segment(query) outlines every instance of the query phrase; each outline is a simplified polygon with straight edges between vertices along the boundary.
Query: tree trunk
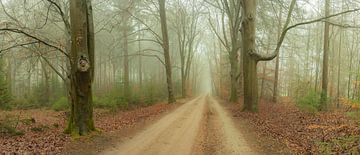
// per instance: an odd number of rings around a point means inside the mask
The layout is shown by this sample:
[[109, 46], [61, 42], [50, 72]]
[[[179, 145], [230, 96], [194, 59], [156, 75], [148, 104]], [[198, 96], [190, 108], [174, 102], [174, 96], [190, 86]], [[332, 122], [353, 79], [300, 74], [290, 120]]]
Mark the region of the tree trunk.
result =
[[[275, 71], [275, 76], [273, 90], [273, 96], [272, 100], [275, 104], [277, 102], [278, 90], [278, 83], [279, 75], [280, 59], [280, 54], [278, 54], [277, 58], [276, 56]], [[280, 39], [282, 28], [282, 7], [279, 8], [281, 8], [279, 12], [278, 30], [278, 34], [277, 35], [278, 39]]]
[[93, 79], [94, 63], [94, 32], [93, 26], [91, 0], [79, 0], [77, 1], [70, 1], [71, 34], [71, 54], [70, 52], [71, 60], [70, 91], [71, 101], [71, 111], [67, 129], [66, 132], [72, 134], [73, 136], [80, 135], [85, 135], [92, 131], [96, 130], [95, 129], [93, 118], [92, 84]]
[[[142, 67], [142, 63], [141, 48], [141, 40], [140, 42], [141, 37], [139, 34], [138, 48], [138, 52], [139, 56], [138, 63], [139, 67], [138, 65], [139, 82], [139, 86], [141, 92], [142, 89], [143, 75]], [[140, 25], [139, 27], [139, 31], [141, 29]]]
[[162, 37], [163, 42], [162, 45], [164, 52], [165, 63], [166, 75], [167, 84], [168, 92], [168, 102], [171, 103], [175, 102], [176, 101], [173, 94], [172, 75], [172, 71], [170, 58], [169, 43], [167, 25], [166, 19], [165, 0], [159, 0], [159, 10], [161, 23]]
[[266, 74], [267, 62], [264, 62], [263, 66], [263, 70], [262, 74], [263, 78], [261, 79], [262, 81], [261, 80], [261, 84], [260, 97], [259, 95], [260, 100], [262, 97], [263, 99], [265, 86]]
[[243, 64], [244, 70], [243, 68], [244, 74], [244, 111], [249, 111], [254, 112], [258, 111], [257, 105], [258, 103], [258, 95], [257, 74], [257, 62], [259, 62], [249, 55], [250, 52], [255, 52], [255, 32], [256, 26], [255, 28], [256, 6], [256, 0], [249, 1], [247, 0], [243, 0], [244, 18], [242, 25], [243, 49]]
[[49, 82], [50, 78], [49, 73], [47, 69], [47, 67], [45, 63], [46, 62], [41, 61], [42, 68], [44, 77], [44, 85], [45, 89], [43, 95], [44, 95], [43, 102], [45, 102], [41, 104], [45, 104], [48, 105], [50, 100], [50, 94], [51, 96], [50, 91], [51, 93], [50, 88], [50, 80]]
[[[322, 89], [320, 103], [320, 110], [325, 110], [327, 107], [327, 102], [328, 84], [328, 68], [329, 54], [328, 56], [329, 50], [329, 23], [327, 22], [325, 22], [324, 35], [324, 46], [323, 61], [322, 80]], [[330, 0], [325, 0], [325, 15], [326, 17], [329, 16], [329, 10]]]
[[124, 83], [124, 97], [127, 103], [128, 101], [129, 103], [131, 93], [130, 92], [129, 75], [129, 64], [128, 47], [128, 39], [127, 26], [126, 22], [124, 27], [123, 34], [123, 41], [124, 59], [124, 75], [123, 73], [124, 79], [123, 77]]
[[337, 78], [337, 100], [336, 105], [338, 109], [340, 105], [340, 86], [341, 70], [341, 57], [342, 43], [342, 39], [343, 35], [341, 27], [340, 30], [340, 38], [339, 42], [338, 55], [337, 59], [338, 59]]
[[232, 102], [236, 103], [238, 100], [237, 88], [238, 84], [238, 79], [237, 81], [238, 73], [238, 55], [237, 51], [235, 48], [236, 51], [232, 51], [230, 55], [230, 63], [231, 67], [230, 74], [231, 81], [230, 86], [231, 84], [230, 95], [230, 102]]
[[[280, 38], [275, 51], [271, 56], [265, 56], [261, 55], [256, 52], [255, 41], [256, 36], [255, 34], [256, 28], [255, 24], [256, 14], [256, 0], [243, 0], [243, 14], [244, 18], [242, 22], [242, 33], [243, 51], [242, 49], [243, 54], [244, 88], [244, 111], [249, 111], [254, 112], [258, 111], [258, 100], [257, 69], [257, 65], [258, 61], [268, 61], [273, 59], [278, 55], [279, 51], [279, 47], [280, 47], [285, 36], [284, 35]], [[284, 28], [285, 31], [290, 21], [291, 15], [295, 5], [296, 0], [292, 0]]]
[[[258, 111], [258, 93], [257, 74], [257, 61], [248, 56], [245, 56], [243, 60], [244, 74], [244, 105], [243, 110], [245, 111], [249, 111], [254, 112]], [[243, 47], [248, 48], [250, 47], [245, 47], [245, 46]]]

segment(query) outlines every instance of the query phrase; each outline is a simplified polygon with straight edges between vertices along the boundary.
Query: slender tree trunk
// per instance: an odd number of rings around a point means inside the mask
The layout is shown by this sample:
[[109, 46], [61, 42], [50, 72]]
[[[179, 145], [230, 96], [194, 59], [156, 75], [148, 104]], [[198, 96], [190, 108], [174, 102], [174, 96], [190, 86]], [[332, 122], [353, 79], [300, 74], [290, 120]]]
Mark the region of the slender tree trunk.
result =
[[[329, 23], [327, 22], [325, 22], [324, 35], [324, 46], [323, 61], [322, 80], [322, 89], [320, 103], [321, 105], [320, 110], [326, 110], [327, 106], [327, 102], [328, 84], [328, 72], [329, 50]], [[325, 0], [325, 16], [329, 16], [330, 11], [329, 8], [330, 4], [330, 0]]]
[[[141, 53], [141, 43], [140, 38], [141, 40], [140, 34], [139, 36], [138, 40], [139, 38], [138, 45], [138, 49], [139, 53], [138, 51], [139, 56], [138, 63], [139, 67], [138, 65], [139, 69], [138, 67], [139, 81], [139, 87], [141, 91], [142, 89], [143, 76], [142, 69], [142, 56], [140, 55]], [[140, 25], [139, 27], [139, 31], [141, 29]]]
[[[320, 66], [320, 61], [321, 57], [320, 50], [321, 47], [320, 38], [318, 40], [317, 38], [316, 47], [317, 52], [316, 57], [316, 66], [315, 81], [315, 85], [314, 87], [316, 93], [318, 89], [319, 78]], [[320, 36], [316, 37], [318, 38], [319, 37]]]
[[[280, 54], [278, 54], [277, 58], [276, 56], [275, 69], [275, 75], [273, 91], [273, 96], [272, 100], [275, 104], [277, 102], [278, 90], [279, 73], [280, 63]], [[279, 14], [278, 30], [277, 37], [279, 39], [281, 34], [282, 28], [282, 7], [279, 8], [281, 8]]]
[[124, 77], [123, 76], [124, 84], [124, 97], [127, 102], [129, 102], [131, 94], [130, 92], [129, 75], [129, 67], [128, 44], [128, 36], [127, 29], [127, 25], [126, 23], [123, 32], [123, 41], [124, 59]]
[[[265, 91], [265, 87], [266, 73], [267, 67], [267, 63], [266, 61], [264, 62], [263, 71], [262, 73], [263, 77], [261, 83], [260, 97], [259, 97], [260, 99], [264, 97], [263, 96]], [[269, 35], [267, 39], [268, 40], [268, 44], [266, 48], [266, 53], [268, 54], [270, 49], [271, 41], [271, 35]]]
[[85, 135], [92, 131], [96, 130], [95, 129], [93, 118], [92, 84], [93, 79], [94, 63], [94, 35], [92, 9], [90, 0], [80, 0], [76, 1], [70, 1], [71, 36], [72, 44], [70, 56], [71, 56], [71, 73], [70, 78], [71, 88], [71, 111], [67, 131], [65, 132], [70, 133], [74, 136], [79, 135]]
[[165, 4], [165, 0], [159, 0], [159, 7], [161, 24], [162, 36], [163, 43], [162, 45], [164, 52], [165, 64], [166, 74], [166, 78], [168, 90], [168, 102], [171, 103], [175, 102], [176, 101], [174, 96], [173, 93], [172, 74], [171, 62], [170, 58], [169, 43], [167, 26], [166, 15]]
[[231, 84], [230, 82], [231, 87], [230, 92], [230, 102], [232, 102], [236, 103], [238, 100], [237, 88], [238, 84], [238, 79], [237, 81], [238, 73], [238, 56], [237, 49], [236, 51], [232, 51], [230, 55], [230, 64], [231, 68], [230, 72]]
[[45, 87], [43, 96], [44, 98], [44, 103], [41, 104], [49, 104], [50, 98], [50, 86], [49, 82], [50, 78], [45, 62], [41, 61], [42, 68], [44, 77], [44, 87]]
[[352, 46], [349, 57], [350, 57], [349, 64], [349, 70], [348, 81], [347, 96], [350, 100], [351, 81], [352, 77], [352, 70], [353, 54], [355, 49], [356, 49], [358, 48], [354, 48], [355, 44], [355, 37], [356, 33], [353, 33], [352, 44]]
[[338, 72], [337, 77], [337, 102], [336, 102], [337, 104], [336, 105], [338, 109], [340, 105], [340, 86], [341, 70], [341, 57], [342, 43], [342, 39], [343, 35], [342, 37], [343, 33], [342, 35], [342, 30], [340, 27], [340, 38], [339, 42], [338, 55], [338, 69], [337, 74]]
[[262, 76], [263, 74], [263, 77], [261, 83], [260, 98], [259, 96], [260, 99], [263, 98], [265, 89], [265, 79], [267, 66], [267, 62], [264, 62]]

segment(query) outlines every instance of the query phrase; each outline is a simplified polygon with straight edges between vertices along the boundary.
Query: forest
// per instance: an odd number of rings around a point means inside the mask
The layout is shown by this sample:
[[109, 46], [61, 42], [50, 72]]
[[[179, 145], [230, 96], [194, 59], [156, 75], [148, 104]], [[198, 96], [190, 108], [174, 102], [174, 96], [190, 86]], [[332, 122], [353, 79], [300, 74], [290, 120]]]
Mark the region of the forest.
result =
[[148, 0], [0, 0], [0, 154], [122, 154], [126, 155], [155, 154], [163, 155], [174, 154], [220, 154], [245, 154], [360, 154], [360, 51], [360, 37], [360, 1], [355, 0]]

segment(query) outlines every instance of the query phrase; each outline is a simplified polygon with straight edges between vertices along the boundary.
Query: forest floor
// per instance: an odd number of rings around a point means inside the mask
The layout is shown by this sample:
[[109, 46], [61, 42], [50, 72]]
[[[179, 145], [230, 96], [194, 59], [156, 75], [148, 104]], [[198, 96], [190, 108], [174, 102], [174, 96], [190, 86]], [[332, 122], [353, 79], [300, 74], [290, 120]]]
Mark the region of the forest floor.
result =
[[[180, 100], [178, 104], [173, 104], [159, 103], [151, 106], [143, 107], [136, 107], [132, 109], [123, 111], [114, 111], [102, 109], [94, 109], [94, 119], [96, 127], [100, 132], [90, 136], [78, 139], [73, 139], [68, 135], [63, 133], [66, 126], [66, 118], [67, 112], [61, 111], [57, 112], [52, 110], [44, 109], [20, 110], [4, 111], [0, 111], [0, 154], [16, 153], [19, 154], [48, 154], [71, 153], [72, 148], [84, 144], [92, 143], [93, 139], [98, 139], [92, 137], [103, 137], [107, 135], [113, 135], [120, 130], [132, 129], [146, 121], [154, 119], [165, 113], [170, 111], [178, 106], [186, 100]], [[14, 130], [9, 134], [2, 131]]]
[[360, 120], [357, 118], [352, 118], [346, 115], [346, 111], [341, 110], [337, 111], [333, 111], [313, 113], [308, 113], [300, 110], [292, 102], [286, 99], [275, 104], [275, 103], [263, 101], [260, 102], [258, 113], [248, 113], [240, 111], [242, 104], [226, 104], [232, 111], [234, 117], [247, 123], [249, 127], [255, 129], [253, 132], [259, 137], [265, 138], [266, 137], [273, 139], [284, 145], [294, 153], [292, 154], [360, 154]]

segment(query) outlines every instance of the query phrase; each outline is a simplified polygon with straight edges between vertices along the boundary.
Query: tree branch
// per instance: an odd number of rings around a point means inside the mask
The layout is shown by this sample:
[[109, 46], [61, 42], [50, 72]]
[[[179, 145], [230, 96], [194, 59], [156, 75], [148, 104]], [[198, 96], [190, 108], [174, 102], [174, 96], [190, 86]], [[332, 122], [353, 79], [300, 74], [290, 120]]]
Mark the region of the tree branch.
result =
[[254, 56], [258, 58], [256, 59], [259, 61], [268, 61], [273, 59], [277, 56], [278, 56], [280, 48], [286, 35], [288, 31], [299, 26], [310, 24], [317, 22], [320, 22], [326, 19], [334, 17], [345, 14], [355, 12], [360, 11], [360, 8], [355, 9], [349, 10], [324, 17], [308, 21], [295, 24], [284, 29], [281, 35], [277, 44], [277, 46], [275, 50], [272, 54], [264, 56], [257, 53], [249, 53], [249, 54]]
[[7, 48], [3, 49], [0, 50], [0, 54], [2, 54], [2, 52], [15, 48], [19, 47], [19, 46], [23, 47], [24, 46], [33, 44], [40, 43], [39, 41], [35, 41], [33, 42], [18, 44], [16, 44]]
[[70, 56], [62, 49], [54, 45], [52, 45], [41, 39], [39, 39], [39, 38], [28, 33], [18, 29], [5, 28], [1, 28], [3, 29], [0, 29], [0, 31], [6, 31], [15, 33], [22, 34], [28, 37], [38, 41], [38, 42], [43, 44], [47, 46], [55, 49], [59, 51], [70, 59]]

